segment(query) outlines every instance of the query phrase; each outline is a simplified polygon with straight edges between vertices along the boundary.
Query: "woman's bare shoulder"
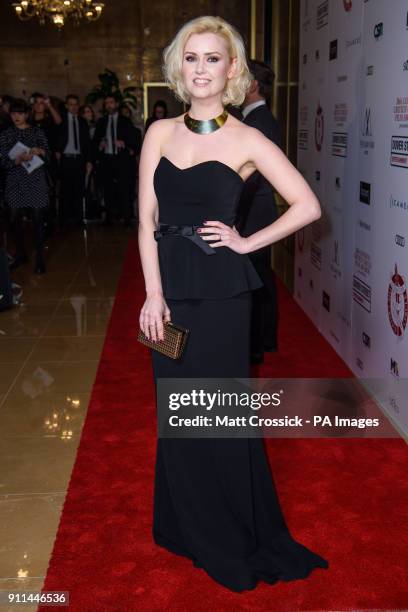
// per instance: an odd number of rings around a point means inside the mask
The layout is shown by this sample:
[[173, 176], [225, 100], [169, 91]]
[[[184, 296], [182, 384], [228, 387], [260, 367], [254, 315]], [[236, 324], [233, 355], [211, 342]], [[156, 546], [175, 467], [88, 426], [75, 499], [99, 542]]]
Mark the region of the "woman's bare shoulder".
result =
[[228, 119], [230, 129], [233, 131], [235, 137], [239, 138], [239, 139], [243, 138], [247, 138], [256, 137], [256, 133], [260, 131], [255, 128], [250, 126], [234, 116], [230, 115]]
[[155, 121], [151, 124], [145, 134], [142, 149], [142, 156], [151, 158], [153, 160], [159, 158], [162, 153], [162, 150], [166, 142], [172, 139], [176, 123], [175, 122], [176, 118], [164, 118]]

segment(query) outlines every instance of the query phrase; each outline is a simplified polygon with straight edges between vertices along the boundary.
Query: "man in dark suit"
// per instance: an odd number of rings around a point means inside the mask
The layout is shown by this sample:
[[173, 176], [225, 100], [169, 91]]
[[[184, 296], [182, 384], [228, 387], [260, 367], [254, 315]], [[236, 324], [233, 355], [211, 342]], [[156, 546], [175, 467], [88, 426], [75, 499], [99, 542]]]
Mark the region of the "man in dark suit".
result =
[[[251, 363], [262, 363], [264, 351], [277, 351], [277, 335], [278, 313], [277, 295], [275, 275], [271, 267], [272, 246], [270, 245], [249, 254], [249, 256], [264, 284], [262, 288], [253, 291], [251, 327]], [[274, 74], [272, 70], [267, 64], [251, 59], [248, 64], [251, 72], [254, 77], [241, 109], [244, 123], [256, 128], [277, 145], [281, 147], [281, 138], [279, 126], [268, 105], [268, 101], [274, 80]], [[278, 213], [273, 188], [270, 183], [256, 170], [249, 178], [244, 186], [238, 208], [236, 227], [242, 236], [248, 236], [270, 224], [277, 219]]]
[[79, 109], [79, 97], [73, 94], [66, 96], [65, 104], [66, 112], [62, 122], [58, 127], [56, 150], [56, 156], [59, 161], [60, 173], [60, 188], [59, 211], [60, 225], [64, 226], [69, 219], [73, 218], [78, 226], [83, 226], [83, 200], [85, 192], [85, 182], [86, 174], [92, 170], [91, 157], [91, 145], [89, 131], [86, 121], [78, 115]]
[[132, 209], [134, 193], [134, 166], [141, 147], [141, 133], [133, 125], [130, 119], [118, 112], [118, 101], [114, 95], [105, 96], [104, 104], [106, 113], [97, 123], [93, 141], [93, 156], [100, 166], [101, 177], [103, 185], [106, 214], [104, 225], [112, 225], [116, 202], [119, 202], [119, 213], [123, 220], [125, 226], [131, 226]]

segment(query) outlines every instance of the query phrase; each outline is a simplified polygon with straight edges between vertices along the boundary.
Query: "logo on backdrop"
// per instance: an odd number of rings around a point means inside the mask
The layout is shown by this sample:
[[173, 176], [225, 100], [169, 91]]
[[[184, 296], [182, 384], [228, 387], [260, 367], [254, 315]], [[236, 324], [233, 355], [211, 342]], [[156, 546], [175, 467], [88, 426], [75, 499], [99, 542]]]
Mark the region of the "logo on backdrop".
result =
[[366, 137], [372, 137], [372, 133], [371, 114], [371, 108], [367, 107], [365, 110], [362, 129], [362, 135]]
[[372, 76], [374, 73], [374, 66], [372, 65], [368, 65], [366, 68], [366, 76]]
[[317, 151], [321, 151], [324, 135], [324, 118], [323, 109], [319, 102], [316, 110], [315, 121], [315, 144]]
[[359, 198], [360, 202], [369, 205], [371, 204], [371, 184], [367, 182], [361, 181], [360, 182], [360, 193]]
[[346, 132], [332, 132], [332, 141], [331, 152], [332, 156], [347, 158], [348, 133]]
[[375, 24], [374, 29], [374, 38], [377, 40], [383, 36], [383, 22], [378, 22], [380, 23]]
[[399, 272], [396, 264], [395, 263], [394, 273], [391, 277], [388, 288], [387, 302], [389, 322], [394, 333], [397, 337], [402, 337], [406, 328], [408, 317], [408, 299], [407, 290], [404, 277]]
[[408, 202], [404, 200], [401, 200], [395, 197], [394, 197], [391, 193], [389, 202], [390, 204], [390, 208], [397, 208], [406, 212], [408, 212]]
[[372, 293], [371, 286], [366, 283], [363, 279], [367, 280], [370, 276], [371, 270], [371, 258], [370, 254], [356, 247], [354, 255], [354, 261], [356, 273], [353, 276], [353, 300], [368, 312], [371, 312], [371, 299]]
[[366, 106], [362, 120], [362, 127], [361, 134], [362, 132], [362, 137], [360, 141], [360, 146], [366, 156], [370, 149], [374, 149], [374, 144], [372, 128], [371, 108]]
[[392, 136], [391, 145], [391, 150], [390, 165], [398, 167], [407, 168], [408, 166], [408, 136]]
[[395, 234], [395, 241], [396, 245], [401, 247], [405, 247], [405, 237], [401, 235], [397, 234]]
[[372, 231], [371, 230], [371, 224], [366, 222], [365, 220], [359, 219], [358, 220], [358, 227], [368, 232]]
[[408, 96], [397, 96], [393, 108], [394, 121], [397, 123], [399, 128], [408, 128]]
[[299, 122], [300, 126], [298, 130], [298, 149], [307, 151], [309, 147], [309, 130], [307, 129], [308, 115], [308, 108], [307, 104], [306, 104], [299, 108]]
[[347, 49], [356, 45], [360, 45], [362, 38], [360, 33], [359, 35], [352, 39], [348, 40], [345, 41], [345, 43], [346, 49]]
[[328, 0], [324, 0], [321, 4], [317, 6], [316, 19], [316, 29], [320, 29], [328, 24]]
[[338, 41], [339, 40], [335, 39], [331, 41], [330, 42], [329, 55], [329, 59], [330, 61], [335, 59], [337, 58], [338, 50]]
[[312, 239], [310, 245], [310, 252], [311, 262], [320, 272], [322, 264], [322, 250], [319, 244], [321, 237], [321, 223], [317, 222], [313, 224], [311, 229], [312, 233]]
[[330, 294], [323, 290], [322, 295], [322, 305], [329, 313], [330, 311]]
[[402, 70], [404, 71], [408, 71], [408, 60], [405, 60], [402, 66]]
[[308, 106], [309, 105], [305, 104], [301, 106], [299, 110], [299, 120], [302, 125], [306, 125], [308, 120]]
[[365, 310], [370, 313], [371, 311], [371, 297], [372, 293], [371, 286], [366, 283], [356, 275], [353, 275], [353, 300], [358, 304]]
[[368, 278], [370, 274], [371, 270], [371, 258], [370, 254], [356, 247], [354, 255], [354, 259], [356, 271], [358, 271], [364, 278]]
[[339, 130], [332, 132], [331, 141], [331, 152], [332, 156], [347, 157], [348, 139], [348, 132], [343, 131], [347, 123], [348, 111], [348, 106], [346, 102], [338, 102], [334, 104], [333, 115], [333, 122]]
[[341, 278], [342, 272], [340, 259], [339, 242], [336, 238], [333, 242], [332, 260], [330, 266], [331, 271], [334, 279]]
[[334, 104], [333, 115], [333, 120], [337, 127], [342, 127], [347, 124], [348, 110], [348, 106], [347, 102], [338, 102]]
[[393, 376], [397, 378], [399, 378], [399, 367], [398, 362], [391, 357], [390, 360], [390, 371]]
[[309, 4], [308, 0], [304, 0], [303, 7], [304, 7], [303, 14], [303, 18], [302, 25], [303, 31], [308, 31], [310, 25], [309, 8]]
[[398, 415], [401, 413], [401, 409], [395, 397], [391, 395], [389, 395], [388, 400], [389, 405], [393, 412]]
[[344, 11], [349, 12], [352, 10], [352, 0], [343, 0]]
[[298, 134], [298, 146], [299, 150], [304, 150], [304, 151], [308, 150], [308, 135], [309, 133], [307, 129], [299, 129]]
[[371, 348], [371, 338], [367, 333], [363, 331], [362, 334], [362, 341], [365, 347], [366, 346], [367, 348]]

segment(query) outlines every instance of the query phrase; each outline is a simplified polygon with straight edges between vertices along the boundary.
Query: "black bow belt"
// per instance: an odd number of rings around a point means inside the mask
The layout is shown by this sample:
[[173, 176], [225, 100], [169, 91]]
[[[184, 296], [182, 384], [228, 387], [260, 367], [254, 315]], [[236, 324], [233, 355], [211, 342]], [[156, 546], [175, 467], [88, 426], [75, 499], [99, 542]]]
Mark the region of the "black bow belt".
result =
[[216, 253], [216, 250], [209, 245], [196, 231], [199, 228], [203, 225], [174, 225], [159, 223], [158, 225], [158, 229], [154, 231], [154, 237], [156, 241], [166, 235], [185, 237], [193, 242], [207, 254], [212, 255]]

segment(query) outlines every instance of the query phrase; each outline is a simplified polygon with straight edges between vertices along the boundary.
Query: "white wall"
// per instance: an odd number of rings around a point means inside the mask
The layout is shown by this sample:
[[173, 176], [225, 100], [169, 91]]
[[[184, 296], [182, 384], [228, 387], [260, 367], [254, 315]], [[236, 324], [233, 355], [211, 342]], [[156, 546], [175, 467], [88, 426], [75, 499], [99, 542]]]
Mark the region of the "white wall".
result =
[[402, 431], [408, 434], [408, 344], [407, 340], [408, 298], [407, 294], [408, 272], [407, 240], [408, 236], [408, 0], [301, 0], [298, 166], [320, 200], [323, 210], [322, 219], [297, 233], [295, 260], [295, 297], [322, 333], [358, 377], [375, 391], [383, 407]]

